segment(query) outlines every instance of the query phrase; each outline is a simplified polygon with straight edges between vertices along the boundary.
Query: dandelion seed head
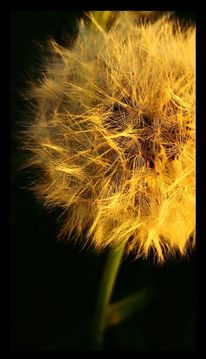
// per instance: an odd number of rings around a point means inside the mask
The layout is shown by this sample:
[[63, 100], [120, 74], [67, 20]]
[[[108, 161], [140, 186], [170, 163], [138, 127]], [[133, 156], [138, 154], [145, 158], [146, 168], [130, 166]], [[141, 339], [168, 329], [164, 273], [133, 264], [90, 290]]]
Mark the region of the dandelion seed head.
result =
[[34, 187], [36, 194], [43, 199], [46, 205], [60, 207], [64, 210], [65, 221], [60, 236], [69, 236], [74, 230], [77, 237], [86, 232], [86, 239], [98, 249], [127, 242], [127, 249], [137, 256], [147, 256], [152, 250], [159, 262], [163, 262], [169, 255], [179, 252], [185, 254], [190, 239], [195, 237], [195, 65], [195, 30], [192, 26], [183, 32], [174, 21], [164, 17], [154, 22], [142, 22], [134, 23], [127, 12], [120, 12], [117, 20], [108, 32], [88, 26], [81, 20], [78, 37], [71, 48], [62, 47], [54, 41], [49, 41], [50, 52], [40, 82], [32, 85], [30, 95], [35, 104], [33, 123], [26, 129], [25, 146], [31, 153], [28, 164], [38, 168], [40, 175]]

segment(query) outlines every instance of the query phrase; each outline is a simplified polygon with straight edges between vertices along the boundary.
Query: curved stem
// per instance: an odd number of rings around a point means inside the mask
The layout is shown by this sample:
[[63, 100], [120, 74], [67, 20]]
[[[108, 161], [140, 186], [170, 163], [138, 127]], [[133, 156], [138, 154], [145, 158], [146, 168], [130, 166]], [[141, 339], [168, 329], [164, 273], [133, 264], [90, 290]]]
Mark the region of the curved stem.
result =
[[105, 326], [106, 314], [111, 297], [113, 290], [115, 282], [116, 277], [118, 272], [126, 244], [126, 242], [124, 242], [115, 249], [111, 249], [108, 256], [101, 281], [97, 301], [96, 312], [94, 326], [94, 331], [93, 335], [94, 343], [94, 348], [97, 350], [101, 348]]

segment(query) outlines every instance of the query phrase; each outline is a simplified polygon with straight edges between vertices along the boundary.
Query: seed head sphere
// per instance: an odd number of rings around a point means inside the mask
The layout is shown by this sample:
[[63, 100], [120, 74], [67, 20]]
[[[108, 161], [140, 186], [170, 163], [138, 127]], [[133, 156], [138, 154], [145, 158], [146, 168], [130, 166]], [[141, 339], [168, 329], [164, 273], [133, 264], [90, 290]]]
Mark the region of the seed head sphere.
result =
[[27, 164], [37, 167], [39, 176], [32, 188], [46, 205], [61, 207], [64, 213], [64, 224], [60, 236], [69, 236], [72, 232], [85, 243], [91, 243], [98, 249], [109, 246], [114, 248], [123, 242], [127, 242], [127, 251], [139, 256], [147, 257], [151, 250], [158, 262], [163, 262], [171, 255], [178, 253], [185, 254], [189, 245], [194, 247], [195, 239], [195, 27], [189, 27], [184, 30], [173, 20], [167, 16], [152, 22], [140, 21], [135, 22], [128, 12], [120, 12], [113, 26], [107, 31], [94, 22], [91, 27], [82, 20], [79, 25], [79, 33], [72, 46], [65, 48], [51, 40], [48, 46], [48, 54], [45, 58], [42, 75], [39, 81], [31, 86], [29, 93], [33, 107], [32, 115], [33, 119], [25, 131], [25, 147], [31, 154]]

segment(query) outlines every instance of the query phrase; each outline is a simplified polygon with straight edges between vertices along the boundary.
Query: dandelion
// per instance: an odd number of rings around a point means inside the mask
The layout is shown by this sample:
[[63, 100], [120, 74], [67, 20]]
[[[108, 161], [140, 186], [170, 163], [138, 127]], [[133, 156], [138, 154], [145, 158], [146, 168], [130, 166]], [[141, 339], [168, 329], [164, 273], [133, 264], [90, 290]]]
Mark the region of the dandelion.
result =
[[[189, 245], [195, 246], [195, 27], [190, 27], [183, 30], [178, 23], [166, 16], [154, 21], [139, 21], [135, 15], [128, 12], [104, 12], [103, 18], [96, 12], [90, 15], [92, 21], [89, 26], [83, 19], [79, 25], [79, 33], [72, 46], [67, 48], [59, 45], [52, 39], [49, 44], [49, 53], [45, 61], [41, 80], [30, 87], [29, 96], [33, 105], [34, 120], [25, 130], [25, 148], [31, 152], [27, 165], [35, 166], [39, 171], [39, 176], [33, 187], [38, 197], [44, 200], [45, 205], [62, 207], [65, 219], [60, 236], [70, 236], [72, 232], [86, 243], [90, 243], [97, 249], [111, 247], [114, 254], [115, 248], [134, 253], [136, 257], [147, 257], [152, 250], [158, 262], [162, 263], [171, 255], [178, 253], [185, 254]], [[103, 312], [102, 317], [105, 321], [105, 309], [109, 301], [115, 277], [121, 257], [117, 255], [115, 266], [113, 257], [107, 269], [106, 280], [113, 267], [106, 300], [102, 291], [99, 307]], [[101, 322], [99, 332], [103, 331], [105, 323]], [[86, 233], [86, 237], [82, 238], [82, 233]], [[109, 20], [110, 24], [106, 31]]]
[[164, 17], [153, 23], [144, 23], [134, 24], [127, 12], [120, 12], [114, 26], [106, 33], [100, 26], [95, 29], [81, 21], [77, 38], [72, 48], [65, 48], [51, 41], [41, 80], [31, 87], [30, 95], [35, 102], [34, 121], [26, 131], [26, 147], [32, 154], [28, 164], [39, 168], [40, 176], [34, 187], [38, 196], [44, 199], [45, 204], [51, 206], [59, 206], [64, 209], [65, 223], [60, 235], [68, 235], [74, 231], [79, 238], [83, 231], [87, 232], [86, 242], [93, 243], [97, 249], [127, 243], [127, 250], [134, 252], [138, 256], [147, 256], [151, 249], [161, 263], [167, 256], [177, 252], [185, 253], [189, 238], [194, 238], [195, 218], [194, 212], [195, 200], [195, 72], [195, 31], [193, 27], [181, 32], [179, 25]]

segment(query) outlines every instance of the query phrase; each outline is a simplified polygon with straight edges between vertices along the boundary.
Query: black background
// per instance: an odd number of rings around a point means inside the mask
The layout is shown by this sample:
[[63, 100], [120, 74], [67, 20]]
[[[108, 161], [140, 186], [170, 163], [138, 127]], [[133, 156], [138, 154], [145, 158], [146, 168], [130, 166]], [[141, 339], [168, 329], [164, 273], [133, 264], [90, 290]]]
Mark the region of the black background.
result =
[[[57, 235], [61, 224], [58, 211], [47, 212], [27, 188], [33, 175], [18, 169], [24, 158], [16, 135], [27, 112], [26, 106], [20, 94], [24, 91], [27, 73], [34, 78], [38, 76], [39, 58], [39, 48], [37, 43], [42, 43], [51, 36], [64, 45], [68, 40], [67, 33], [72, 40], [76, 32], [76, 21], [83, 12], [64, 12], [23, 11], [11, 13], [11, 126], [11, 154], [10, 183], [11, 187], [10, 214], [10, 344], [11, 350], [90, 350], [90, 332], [100, 277], [107, 253], [97, 254], [91, 249], [83, 249], [80, 243], [57, 241]], [[139, 350], [195, 350], [195, 321], [196, 317], [195, 274], [195, 256], [193, 252], [188, 258], [172, 260], [161, 267], [155, 266], [152, 262], [140, 259], [134, 262], [132, 257], [125, 258], [120, 271], [114, 293], [115, 300], [146, 286], [153, 284], [156, 294], [143, 311], [108, 331], [105, 335], [104, 349]], [[190, 12], [177, 12], [176, 14], [182, 21], [189, 20], [194, 21], [194, 14]]]

